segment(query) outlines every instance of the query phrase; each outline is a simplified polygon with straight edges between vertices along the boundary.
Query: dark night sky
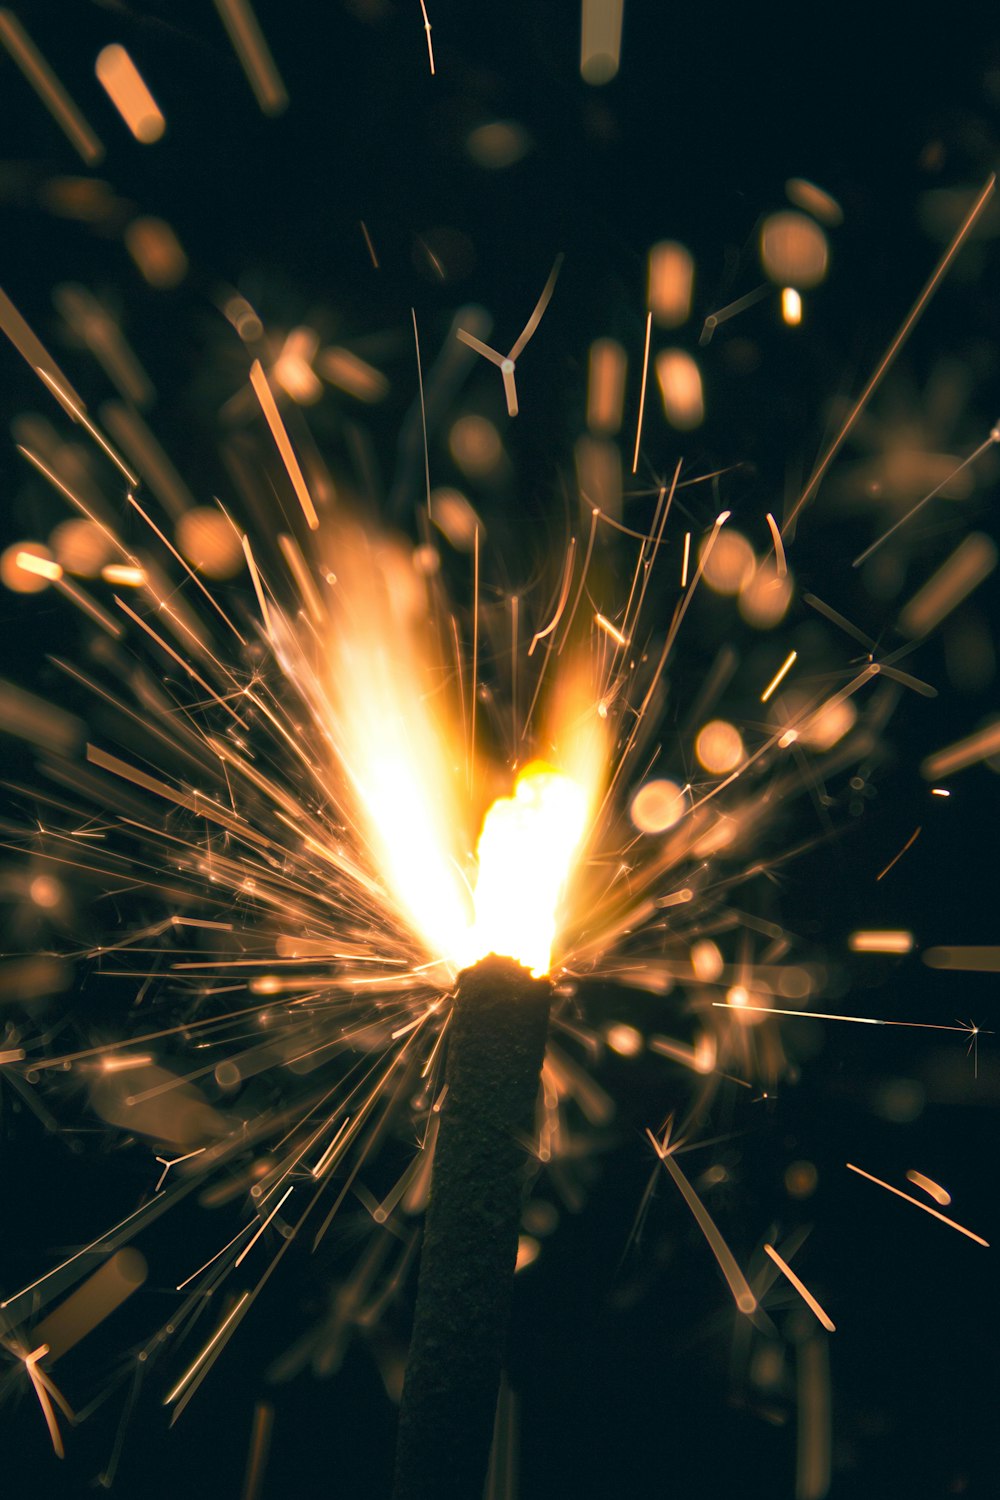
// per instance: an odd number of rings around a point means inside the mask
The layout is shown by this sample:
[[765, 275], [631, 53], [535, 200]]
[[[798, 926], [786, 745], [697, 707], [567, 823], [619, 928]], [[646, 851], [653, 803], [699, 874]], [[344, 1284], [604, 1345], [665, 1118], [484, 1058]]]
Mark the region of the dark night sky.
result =
[[[292, 96], [286, 116], [268, 121], [257, 110], [211, 6], [187, 0], [36, 0], [16, 9], [109, 146], [99, 173], [121, 198], [174, 224], [193, 265], [185, 287], [158, 294], [143, 285], [115, 233], [54, 216], [39, 199], [46, 180], [83, 169], [6, 57], [0, 54], [0, 283], [96, 406], [110, 393], [86, 356], [61, 344], [50, 289], [76, 280], [111, 299], [159, 389], [156, 431], [196, 489], [211, 494], [227, 483], [213, 447], [214, 412], [245, 378], [245, 359], [210, 300], [222, 281], [240, 286], [275, 327], [311, 321], [391, 370], [393, 394], [370, 419], [383, 495], [402, 471], [407, 505], [421, 498], [398, 459], [396, 437], [415, 398], [410, 307], [428, 349], [438, 349], [457, 306], [476, 301], [492, 311], [497, 344], [516, 335], [559, 250], [567, 259], [543, 328], [517, 372], [523, 415], [505, 437], [514, 467], [509, 493], [482, 501], [511, 576], [526, 574], [559, 526], [585, 391], [587, 346], [603, 334], [641, 350], [646, 249], [661, 237], [682, 239], [697, 259], [696, 312], [676, 341], [695, 349], [703, 316], [759, 284], [754, 236], [794, 175], [816, 181], [843, 205], [828, 282], [807, 301], [807, 325], [792, 338], [766, 301], [726, 326], [703, 358], [709, 418], [681, 449], [651, 400], [645, 446], [653, 467], [701, 472], [742, 464], [721, 495], [747, 529], [809, 473], [844, 399], [859, 391], [942, 250], [927, 224], [934, 191], [975, 188], [996, 165], [1000, 138], [1000, 29], [984, 7], [950, 8], [923, 34], [910, 10], [857, 25], [832, 13], [628, 3], [620, 77], [601, 90], [579, 80], [577, 5], [429, 3], [438, 73], [429, 78], [418, 0], [257, 1], [259, 17]], [[843, 1027], [817, 1032], [797, 1087], [726, 1120], [731, 1186], [711, 1204], [742, 1263], [771, 1235], [813, 1224], [801, 1271], [833, 1312], [834, 1499], [996, 1494], [996, 1278], [986, 1251], [847, 1174], [851, 1159], [896, 1182], [913, 1166], [950, 1185], [956, 1219], [997, 1238], [995, 1128], [1000, 1082], [992, 1038], [984, 1038], [978, 1081], [955, 1035]], [[684, 1208], [660, 1185], [639, 1245], [624, 1253], [651, 1167], [641, 1131], [672, 1108], [669, 1080], [609, 1061], [602, 1077], [621, 1102], [620, 1125], [583, 1211], [569, 1215], [518, 1287], [510, 1373], [522, 1400], [520, 1500], [794, 1495], [794, 1387], [767, 1399], [748, 1394], [725, 1289]], [[912, 927], [921, 945], [991, 942], [997, 926], [989, 873], [1000, 782], [982, 765], [955, 777], [950, 802], [933, 805], [917, 769], [924, 754], [972, 730], [996, 708], [996, 678], [956, 687], [937, 637], [907, 663], [941, 690], [935, 701], [904, 695], [866, 789], [866, 812], [790, 868], [776, 900], [788, 927], [835, 954], [855, 926]], [[344, 1500], [380, 1500], [387, 1482], [394, 1420], [369, 1350], [357, 1340], [338, 1377], [267, 1387], [265, 1370], [326, 1295], [325, 1268], [303, 1268], [277, 1284], [175, 1430], [168, 1435], [156, 1388], [145, 1392], [126, 1440], [116, 1494], [238, 1497], [255, 1400], [274, 1400], [277, 1421], [264, 1496], [330, 1494]], [[1000, 257], [987, 233], [970, 246], [924, 318], [872, 414], [878, 431], [900, 410], [920, 428], [929, 381], [966, 382], [941, 444], [963, 454], [980, 442], [998, 413]], [[78, 1158], [19, 1115], [7, 1117], [3, 1285], [11, 1290], [111, 1220], [139, 1178], [89, 1145]], [[929, 509], [900, 553], [899, 595], [878, 594], [849, 561], [875, 534], [872, 521], [826, 497], [805, 515], [794, 559], [798, 580], [888, 643], [897, 607], [973, 527], [996, 536], [993, 469], [960, 510]], [[932, 975], [916, 955], [852, 967], [831, 1010], [993, 1024], [997, 989], [987, 976]], [[125, 1387], [70, 1438], [67, 1462], [57, 1466], [29, 1399], [0, 1409], [14, 1494], [81, 1495], [106, 1459]], [[5, 677], [63, 692], [45, 653], [72, 650], [80, 628], [55, 602], [0, 595]], [[169, 120], [162, 144], [140, 148], [119, 127], [92, 74], [95, 52], [115, 39], [129, 46]], [[61, 514], [6, 441], [0, 443], [1, 541], [47, 532]], [[504, 173], [475, 167], [462, 146], [471, 127], [497, 117], [520, 121], [534, 149]], [[0, 349], [0, 420], [43, 405], [29, 371], [6, 344]], [[164, 1316], [177, 1238], [200, 1230], [188, 1221], [164, 1229], [154, 1255], [146, 1321]], [[465, 237], [463, 274], [436, 282], [418, 246], [448, 229]], [[905, 1125], [881, 1116], [871, 1101], [897, 1079], [918, 1080], [925, 1104]], [[722, 638], [708, 615], [697, 621], [681, 692], [693, 695]], [[340, 465], [351, 443], [337, 403], [324, 402], [309, 419]], [[817, 1163], [820, 1191], [804, 1204], [784, 1194], [783, 1169], [797, 1157]], [[145, 1324], [129, 1311], [100, 1353], [109, 1382]], [[978, 627], [997, 619], [996, 578], [966, 606]], [[885, 883], [874, 878], [920, 823], [922, 837]], [[688, 502], [700, 530], [720, 507], [706, 490]], [[496, 414], [496, 390], [474, 377], [476, 408]], [[358, 223], [368, 224], [382, 264], [373, 272]], [[797, 838], [817, 831], [800, 807]]]

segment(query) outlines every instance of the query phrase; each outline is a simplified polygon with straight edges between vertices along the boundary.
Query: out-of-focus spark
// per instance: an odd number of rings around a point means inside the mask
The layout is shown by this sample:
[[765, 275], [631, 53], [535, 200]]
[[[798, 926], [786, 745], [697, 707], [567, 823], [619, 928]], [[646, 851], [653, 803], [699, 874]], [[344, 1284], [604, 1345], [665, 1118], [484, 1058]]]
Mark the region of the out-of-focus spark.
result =
[[774, 545], [777, 574], [779, 578], [784, 578], [787, 573], [787, 565], [785, 553], [780, 531], [772, 514], [767, 512], [766, 520], [770, 530]]
[[965, 1035], [974, 1037], [979, 1034], [979, 1028], [969, 1025], [957, 1025], [891, 1020], [805, 1010], [784, 1009], [771, 1006], [757, 1006], [747, 1003], [737, 1005], [727, 1001], [714, 1001], [712, 1007], [739, 1011], [755, 1011], [770, 1015], [781, 1015], [804, 1019], [838, 1021], [912, 1029], [929, 1029], [959, 1032]]
[[782, 318], [785, 324], [792, 327], [799, 326], [802, 321], [802, 300], [800, 292], [795, 288], [790, 286], [782, 288], [781, 299]]
[[260, 1500], [267, 1462], [275, 1413], [273, 1405], [266, 1401], [258, 1401], [255, 1405], [246, 1469], [240, 1500]]
[[702, 346], [708, 345], [717, 327], [757, 303], [769, 294], [770, 288], [766, 285], [762, 285], [727, 305], [706, 316], [698, 343]]
[[93, 422], [89, 419], [79, 398], [75, 398], [71, 388], [45, 368], [39, 366], [35, 372], [63, 407], [79, 425], [83, 427], [111, 461], [119, 470], [131, 487], [139, 485], [139, 478], [129, 467]]
[[131, 1246], [117, 1251], [34, 1328], [33, 1334], [47, 1346], [49, 1360], [53, 1362], [70, 1350], [144, 1284], [147, 1274], [147, 1265], [144, 1257]]
[[153, 144], [162, 137], [166, 128], [165, 119], [135, 63], [125, 48], [119, 44], [109, 44], [99, 53], [95, 65], [96, 76], [135, 139], [143, 144]]
[[187, 256], [172, 226], [162, 219], [152, 216], [138, 216], [125, 227], [124, 238], [126, 249], [145, 279], [151, 286], [161, 289], [169, 289], [178, 285], [186, 276], [188, 268]]
[[215, 6], [261, 110], [266, 115], [274, 116], [283, 112], [288, 103], [288, 94], [249, 0], [215, 0]]
[[4, 291], [0, 287], [0, 328], [37, 375], [44, 369], [53, 378], [50, 388], [71, 415], [72, 411], [59, 393], [66, 391], [78, 407], [83, 405], [81, 400], [56, 362]]
[[255, 359], [251, 367], [250, 380], [257, 397], [310, 529], [317, 530], [320, 523], [300, 466], [260, 361]]
[[961, 473], [975, 463], [982, 454], [1000, 441], [1000, 424], [994, 426], [989, 435], [976, 449], [963, 460], [937, 485], [853, 560], [852, 566], [857, 569], [869, 558], [894, 534], [917, 514]]
[[20, 550], [15, 555], [15, 565], [23, 571], [37, 576], [51, 582], [58, 582], [63, 577], [63, 569], [55, 560], [38, 555], [30, 550]]
[[830, 1377], [827, 1341], [823, 1334], [818, 1334], [801, 1342], [796, 1351], [798, 1420], [796, 1466], [795, 1500], [825, 1500], [830, 1487], [832, 1434]]
[[104, 157], [104, 146], [26, 32], [20, 21], [10, 10], [3, 8], [0, 12], [0, 38], [14, 61], [86, 165], [93, 166]]
[[871, 953], [903, 954], [912, 951], [914, 941], [912, 932], [902, 930], [857, 930], [848, 936], [848, 946], [852, 952]]
[[1000, 752], [1000, 719], [997, 719], [965, 738], [925, 758], [921, 765], [921, 774], [928, 780], [933, 780], [953, 774], [989, 758]]
[[677, 1163], [665, 1142], [661, 1143], [648, 1128], [646, 1134], [664, 1168], [672, 1178], [685, 1200], [718, 1262], [739, 1310], [746, 1315], [752, 1314], [757, 1306], [757, 1300], [717, 1226]]
[[423, 18], [428, 54], [430, 72], [431, 76], [435, 76], [435, 64], [431, 33], [432, 29], [427, 10], [425, 0], [420, 0], [420, 5]]
[[848, 1169], [882, 1187], [888, 1191], [920, 1209], [984, 1247], [989, 1248], [988, 1241], [931, 1207], [849, 1162], [845, 1164]]
[[647, 383], [652, 321], [652, 311], [648, 311], [647, 315], [644, 346], [636, 436], [634, 448], [632, 467], [632, 474], [637, 473], [643, 422]]
[[615, 77], [619, 69], [624, 0], [582, 0], [580, 72], [583, 80], [594, 86], [604, 85]]
[[931, 968], [968, 972], [984, 972], [995, 973], [1000, 972], [1000, 946], [958, 946], [950, 945], [929, 948], [923, 956], [923, 962]]
[[364, 220], [359, 221], [362, 232], [374, 269], [380, 269], [378, 258], [367, 226]]
[[913, 845], [922, 831], [922, 826], [918, 826], [904, 845], [876, 877], [877, 881], [881, 881], [884, 877]]
[[223, 1336], [226, 1330], [230, 1326], [250, 1297], [250, 1291], [244, 1291], [234, 1306], [226, 1316], [213, 1336], [163, 1400], [164, 1405], [172, 1404], [184, 1391], [210, 1354], [212, 1350]]
[[648, 259], [648, 283], [647, 304], [658, 326], [677, 327], [684, 323], [690, 315], [694, 272], [694, 262], [691, 254], [684, 245], [673, 241], [664, 241], [651, 246]]
[[934, 628], [992, 573], [997, 563], [997, 548], [990, 537], [975, 531], [965, 538], [951, 555], [902, 609], [898, 622], [900, 630], [912, 637], [923, 637]]
[[621, 423], [626, 369], [626, 355], [621, 345], [615, 340], [605, 338], [594, 341], [590, 346], [587, 397], [587, 423], [590, 431], [605, 435], [612, 435], [618, 431]]
[[771, 1244], [765, 1242], [763, 1249], [796, 1289], [824, 1327], [830, 1332], [834, 1332], [836, 1326], [815, 1297]]
[[463, 328], [456, 329], [456, 336], [469, 347], [499, 367], [502, 377], [509, 416], [514, 417], [519, 413], [515, 379], [516, 362], [534, 334], [551, 299], [564, 257], [561, 252], [556, 258], [549, 276], [532, 312], [518, 337], [507, 354], [503, 355]]
[[677, 348], [661, 350], [657, 355], [655, 365], [664, 414], [671, 426], [680, 431], [689, 431], [701, 424], [705, 413], [703, 383], [698, 365], [687, 351]]
[[993, 195], [996, 184], [996, 174], [991, 174], [956, 232], [947, 248], [837, 434], [831, 441], [782, 527], [783, 534], [787, 534], [803, 508], [816, 493], [824, 477], [878, 386], [908, 338], [921, 314], [938, 287]]
[[943, 1187], [922, 1173], [914, 1169], [910, 1169], [905, 1173], [907, 1180], [924, 1190], [938, 1204], [943, 1207], [951, 1203], [951, 1194]]
[[767, 702], [790, 670], [797, 659], [797, 651], [793, 649], [789, 654], [785, 661], [762, 694], [760, 701], [763, 703]]

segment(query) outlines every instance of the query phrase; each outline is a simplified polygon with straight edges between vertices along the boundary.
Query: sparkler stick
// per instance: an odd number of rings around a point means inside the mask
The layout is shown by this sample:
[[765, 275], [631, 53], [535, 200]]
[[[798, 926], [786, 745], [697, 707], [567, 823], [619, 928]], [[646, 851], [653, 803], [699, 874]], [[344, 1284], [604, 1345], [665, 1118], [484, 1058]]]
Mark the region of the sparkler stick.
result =
[[400, 1415], [394, 1500], [467, 1500], [481, 1493], [486, 1473], [509, 1313], [526, 1152], [546, 1042], [551, 990], [547, 981], [533, 979], [518, 963], [492, 955], [461, 974], [449, 1036], [445, 1095], [436, 1147], [411, 1346]]

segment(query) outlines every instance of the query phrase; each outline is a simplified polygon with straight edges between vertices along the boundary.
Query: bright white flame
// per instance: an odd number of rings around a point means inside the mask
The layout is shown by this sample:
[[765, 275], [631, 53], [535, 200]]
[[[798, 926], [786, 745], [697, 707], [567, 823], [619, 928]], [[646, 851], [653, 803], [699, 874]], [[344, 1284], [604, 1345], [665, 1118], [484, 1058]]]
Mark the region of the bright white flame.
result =
[[518, 776], [512, 797], [497, 799], [486, 813], [478, 846], [479, 872], [475, 890], [476, 917], [465, 962], [473, 962], [491, 953], [513, 958], [539, 976], [548, 973], [557, 924], [557, 907], [571, 868], [573, 856], [585, 833], [588, 813], [588, 795], [577, 782], [540, 761], [529, 764]]

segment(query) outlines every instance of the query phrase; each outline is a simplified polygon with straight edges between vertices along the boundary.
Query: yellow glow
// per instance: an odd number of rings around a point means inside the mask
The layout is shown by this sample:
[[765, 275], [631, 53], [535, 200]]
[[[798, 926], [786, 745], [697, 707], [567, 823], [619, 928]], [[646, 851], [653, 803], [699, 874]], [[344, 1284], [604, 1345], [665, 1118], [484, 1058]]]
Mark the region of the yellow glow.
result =
[[479, 870], [475, 893], [475, 923], [470, 936], [470, 962], [491, 953], [513, 958], [539, 976], [548, 972], [556, 929], [558, 902], [571, 867], [572, 858], [585, 832], [588, 810], [586, 793], [578, 783], [542, 762], [534, 762], [518, 775], [513, 796], [496, 800], [486, 814], [478, 846]]

